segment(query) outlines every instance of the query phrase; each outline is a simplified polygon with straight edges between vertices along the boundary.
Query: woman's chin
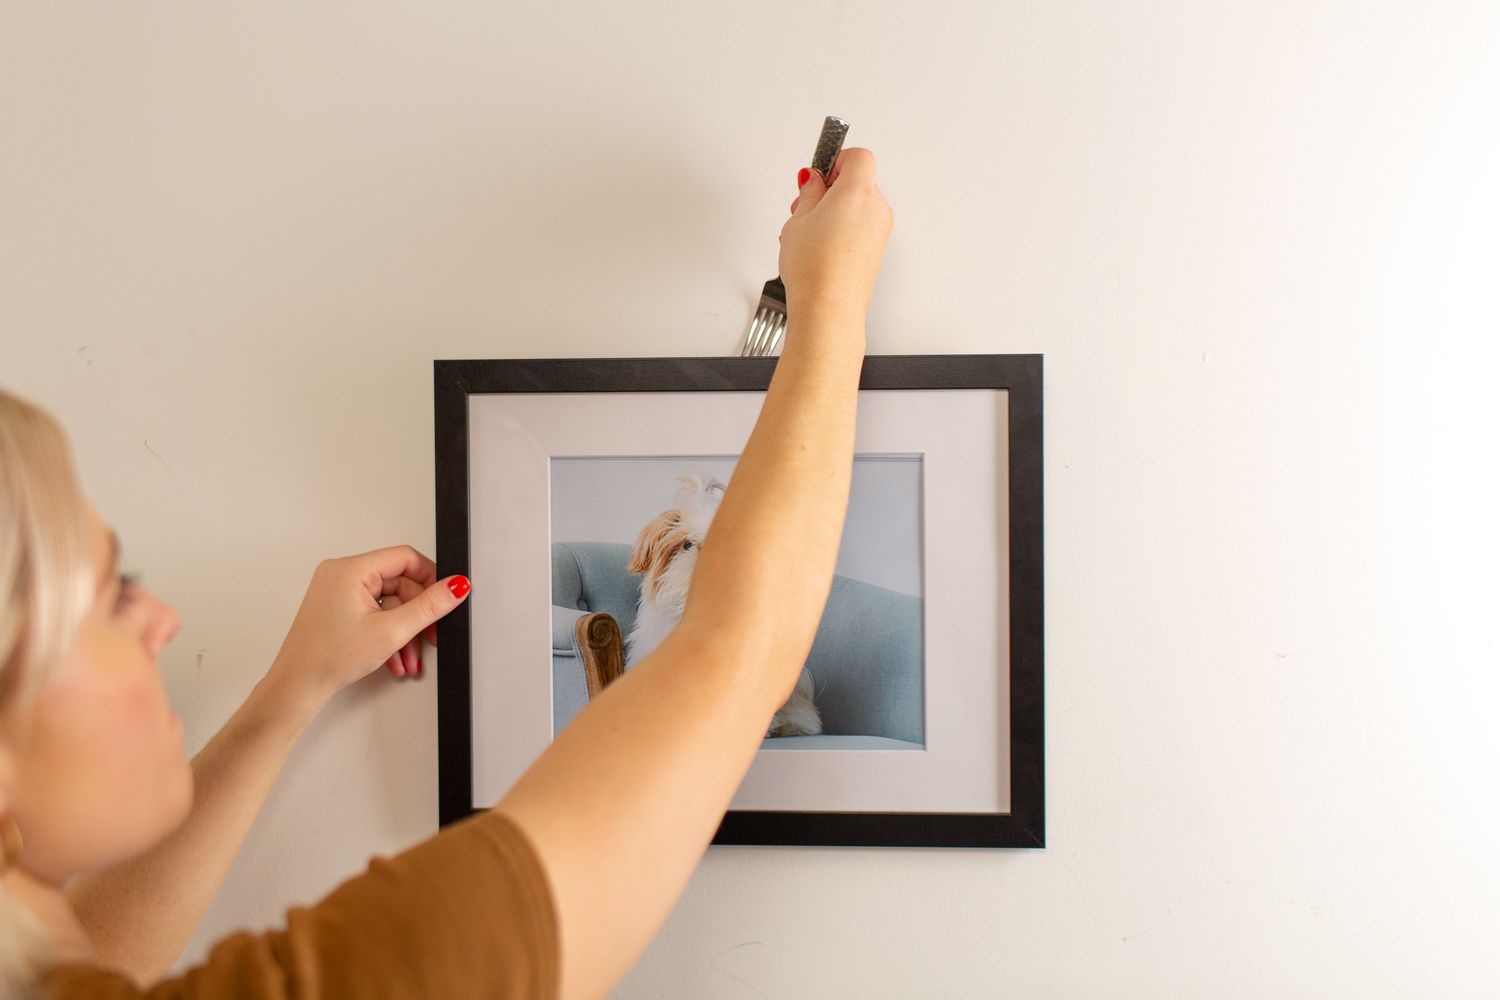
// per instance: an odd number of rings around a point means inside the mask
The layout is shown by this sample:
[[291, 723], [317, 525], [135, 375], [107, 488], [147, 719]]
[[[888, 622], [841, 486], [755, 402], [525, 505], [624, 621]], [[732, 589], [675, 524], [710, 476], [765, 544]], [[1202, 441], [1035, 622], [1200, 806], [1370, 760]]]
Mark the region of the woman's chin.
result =
[[182, 758], [175, 790], [172, 830], [174, 830], [184, 822], [191, 811], [194, 795], [194, 781], [193, 774], [186, 758]]
[[187, 759], [179, 755], [172, 763], [170, 773], [164, 776], [158, 803], [153, 816], [155, 829], [146, 839], [145, 843], [138, 844], [130, 856], [134, 857], [149, 851], [174, 833], [184, 824], [191, 812], [195, 792], [193, 775]]

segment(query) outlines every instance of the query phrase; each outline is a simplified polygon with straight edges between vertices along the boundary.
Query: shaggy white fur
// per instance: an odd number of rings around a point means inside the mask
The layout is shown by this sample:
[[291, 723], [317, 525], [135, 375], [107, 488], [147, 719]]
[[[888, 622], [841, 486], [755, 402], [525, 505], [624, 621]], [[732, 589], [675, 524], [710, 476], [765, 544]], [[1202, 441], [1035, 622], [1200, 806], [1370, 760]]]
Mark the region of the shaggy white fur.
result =
[[[642, 528], [631, 554], [628, 571], [642, 575], [637, 621], [626, 642], [627, 666], [642, 661], [680, 621], [700, 547], [726, 488], [722, 482], [689, 474], [678, 477], [674, 508], [661, 512]], [[811, 674], [804, 668], [790, 697], [773, 718], [767, 736], [818, 735], [823, 729], [815, 701]]]

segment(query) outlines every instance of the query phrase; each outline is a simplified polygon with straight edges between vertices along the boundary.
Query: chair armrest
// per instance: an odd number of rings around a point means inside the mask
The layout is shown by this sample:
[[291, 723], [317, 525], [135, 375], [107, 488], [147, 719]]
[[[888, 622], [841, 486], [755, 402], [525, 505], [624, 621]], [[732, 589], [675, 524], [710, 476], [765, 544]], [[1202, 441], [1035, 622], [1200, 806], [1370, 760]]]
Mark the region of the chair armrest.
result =
[[624, 672], [623, 638], [617, 622], [610, 614], [602, 612], [582, 614], [574, 623], [576, 645], [583, 663], [589, 698], [593, 699]]

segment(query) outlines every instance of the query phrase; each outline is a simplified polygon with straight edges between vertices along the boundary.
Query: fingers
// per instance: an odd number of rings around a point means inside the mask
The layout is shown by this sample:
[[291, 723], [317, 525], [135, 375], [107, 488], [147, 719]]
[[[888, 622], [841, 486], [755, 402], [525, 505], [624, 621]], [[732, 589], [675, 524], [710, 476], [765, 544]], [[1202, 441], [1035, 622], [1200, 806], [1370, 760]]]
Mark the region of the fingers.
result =
[[[389, 610], [412, 599], [424, 589], [424, 584], [404, 576], [382, 581], [382, 597], [381, 606], [383, 610]], [[434, 624], [423, 631], [423, 637], [432, 645], [437, 645], [437, 632]]]
[[809, 177], [801, 186], [797, 197], [793, 203], [793, 216], [799, 216], [811, 210], [821, 200], [827, 189], [822, 176], [815, 170], [808, 170]]
[[393, 645], [411, 646], [418, 636], [459, 605], [468, 596], [470, 585], [466, 577], [454, 576], [434, 583], [409, 596], [397, 595], [401, 602], [398, 606], [383, 614], [389, 637]]
[[362, 569], [379, 574], [384, 581], [404, 576], [424, 586], [429, 585], [436, 579], [436, 567], [433, 561], [409, 545], [401, 545], [371, 551], [351, 558], [360, 563]]
[[[421, 641], [424, 637], [435, 644], [435, 627], [429, 627], [403, 645], [386, 660], [385, 667], [396, 677], [421, 675], [423, 671]], [[381, 600], [381, 610], [388, 613], [420, 597], [426, 588], [405, 576], [386, 581], [384, 590], [388, 591]]]
[[378, 622], [386, 649], [395, 649], [384, 661], [384, 666], [394, 677], [419, 676], [423, 670], [421, 642], [424, 638], [436, 644], [435, 623], [460, 603], [468, 595], [469, 583], [465, 577], [457, 576], [438, 582], [433, 561], [409, 545], [400, 545], [371, 551], [342, 560], [328, 561], [320, 569], [342, 574], [353, 570], [367, 594]]
[[[422, 592], [431, 581], [419, 582], [405, 576], [399, 576], [384, 582], [383, 593], [387, 598], [382, 602], [382, 606], [387, 609], [409, 602]], [[393, 604], [389, 599], [392, 595], [397, 599]]]
[[[391, 654], [386, 660], [384, 666], [394, 677], [399, 678], [408, 675], [408, 661], [403, 655], [407, 647], [403, 646]], [[401, 593], [397, 591], [383, 597], [381, 601], [381, 613], [388, 613], [403, 604], [403, 598]], [[408, 587], [420, 590], [416, 585], [402, 577], [399, 581], [405, 581]]]
[[841, 151], [830, 173], [829, 185], [843, 177], [853, 181], [857, 186], [874, 185], [876, 180], [876, 162], [874, 154], [869, 149], [861, 147], [850, 147]]
[[848, 174], [860, 184], [873, 186], [875, 181], [875, 159], [871, 150], [861, 147], [851, 147], [840, 152], [826, 179], [816, 170], [809, 168], [809, 178], [802, 186], [797, 197], [791, 202], [790, 213], [796, 217], [801, 205], [806, 204], [810, 207], [817, 204], [839, 178]]
[[[422, 673], [421, 638], [420, 633], [404, 645], [398, 654], [407, 676], [418, 676]], [[424, 586], [404, 576], [397, 579], [398, 589], [396, 596], [400, 606], [420, 598]]]
[[[388, 599], [383, 607], [389, 609], [414, 600], [421, 594], [425, 586], [406, 577], [401, 577], [389, 582], [397, 601], [393, 604]], [[422, 630], [421, 637], [433, 646], [437, 646], [437, 632], [435, 623]], [[420, 643], [413, 638], [413, 648], [417, 651], [419, 672], [420, 672]]]
[[388, 657], [384, 664], [385, 668], [395, 677], [399, 678], [405, 676], [421, 676], [423, 664], [418, 640], [414, 639], [398, 649]]

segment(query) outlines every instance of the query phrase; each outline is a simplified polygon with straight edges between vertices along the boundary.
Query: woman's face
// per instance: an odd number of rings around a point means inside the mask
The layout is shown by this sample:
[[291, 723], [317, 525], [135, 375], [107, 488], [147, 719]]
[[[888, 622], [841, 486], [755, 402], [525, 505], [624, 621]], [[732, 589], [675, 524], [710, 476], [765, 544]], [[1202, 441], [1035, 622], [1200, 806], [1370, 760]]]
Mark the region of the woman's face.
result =
[[4, 747], [8, 751], [5, 808], [25, 838], [20, 863], [36, 875], [58, 884], [75, 874], [117, 863], [144, 851], [179, 825], [191, 804], [192, 777], [184, 756], [182, 724], [169, 707], [156, 660], [160, 652], [181, 624], [175, 611], [144, 588], [121, 581], [116, 539], [91, 506], [88, 510], [97, 583], [94, 602], [69, 655], [46, 674], [33, 705], [29, 730], [6, 729]]

